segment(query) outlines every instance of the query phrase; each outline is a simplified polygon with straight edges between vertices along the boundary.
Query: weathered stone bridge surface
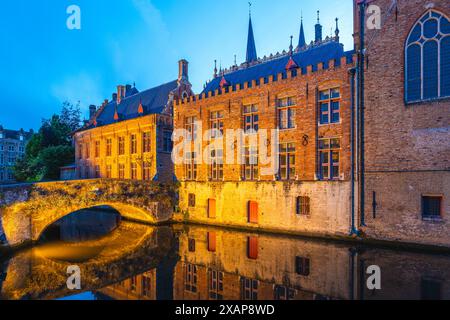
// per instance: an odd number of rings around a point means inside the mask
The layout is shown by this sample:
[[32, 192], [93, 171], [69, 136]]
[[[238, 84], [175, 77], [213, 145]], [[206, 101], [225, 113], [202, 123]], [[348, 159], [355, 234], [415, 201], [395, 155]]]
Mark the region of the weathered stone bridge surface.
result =
[[61, 182], [40, 183], [25, 185], [6, 186], [0, 187], [0, 238], [10, 246], [17, 246], [26, 242], [38, 240], [43, 231], [52, 224], [67, 215], [80, 210], [100, 206], [108, 206], [114, 208], [126, 219], [151, 224], [159, 224], [172, 219], [175, 195], [175, 186], [164, 186], [156, 183], [144, 181], [112, 180], [99, 179], [101, 180], [88, 180]]

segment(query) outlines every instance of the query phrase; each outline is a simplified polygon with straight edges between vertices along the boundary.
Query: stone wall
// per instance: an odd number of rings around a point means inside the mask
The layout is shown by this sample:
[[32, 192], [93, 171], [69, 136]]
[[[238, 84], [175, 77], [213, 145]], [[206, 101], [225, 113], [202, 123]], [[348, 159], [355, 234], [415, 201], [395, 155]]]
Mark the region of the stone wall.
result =
[[[222, 183], [204, 182], [181, 182], [179, 205], [182, 213], [178, 213], [175, 218], [179, 220], [229, 226], [235, 226], [256, 229], [265, 229], [275, 231], [323, 235], [348, 235], [350, 231], [350, 182], [333, 182], [226, 182]], [[310, 197], [310, 215], [300, 215], [296, 214], [297, 200], [299, 196]], [[248, 210], [249, 200], [258, 203], [258, 223], [254, 224], [248, 222]], [[216, 199], [216, 218], [208, 218], [208, 199]], [[195, 206], [189, 206], [189, 194], [195, 195]]]

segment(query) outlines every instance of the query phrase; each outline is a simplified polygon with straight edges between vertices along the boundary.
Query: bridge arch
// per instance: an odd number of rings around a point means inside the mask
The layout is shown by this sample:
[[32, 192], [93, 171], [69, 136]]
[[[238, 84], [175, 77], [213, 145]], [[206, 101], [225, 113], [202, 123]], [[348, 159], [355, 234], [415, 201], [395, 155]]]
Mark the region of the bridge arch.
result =
[[88, 180], [79, 181], [44, 183], [13, 187], [3, 190], [3, 199], [0, 199], [0, 219], [8, 244], [13, 246], [29, 241], [37, 241], [44, 230], [49, 226], [64, 217], [74, 212], [94, 207], [108, 206], [118, 211], [124, 219], [150, 224], [158, 224], [169, 221], [172, 217], [174, 202], [174, 191], [172, 186], [165, 186], [148, 182], [113, 180]]

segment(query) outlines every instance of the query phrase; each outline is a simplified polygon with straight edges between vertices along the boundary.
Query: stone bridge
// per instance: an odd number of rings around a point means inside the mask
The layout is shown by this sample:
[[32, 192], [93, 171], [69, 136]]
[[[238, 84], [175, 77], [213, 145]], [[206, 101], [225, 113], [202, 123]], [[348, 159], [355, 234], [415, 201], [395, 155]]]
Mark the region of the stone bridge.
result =
[[88, 180], [41, 183], [0, 187], [0, 237], [7, 245], [12, 247], [21, 245], [25, 243], [37, 241], [45, 229], [62, 218], [74, 212], [84, 209], [101, 206], [108, 206], [117, 210], [125, 219], [150, 224], [160, 224], [171, 220], [175, 203], [175, 187], [171, 185], [161, 185], [153, 182], [124, 180], [112, 180], [101, 179], [97, 180]]

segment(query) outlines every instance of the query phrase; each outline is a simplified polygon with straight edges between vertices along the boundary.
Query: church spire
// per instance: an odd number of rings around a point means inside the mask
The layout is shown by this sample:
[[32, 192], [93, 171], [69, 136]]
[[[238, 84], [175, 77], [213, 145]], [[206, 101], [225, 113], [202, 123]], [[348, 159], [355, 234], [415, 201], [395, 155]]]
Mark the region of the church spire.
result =
[[253, 62], [257, 60], [257, 55], [255, 42], [252, 24], [251, 13], [251, 3], [249, 3], [249, 23], [248, 38], [247, 49], [246, 58], [246, 62], [249, 63]]
[[303, 23], [303, 16], [302, 14], [301, 20], [300, 33], [298, 47], [299, 49], [304, 47], [306, 46], [306, 42], [305, 37]]

